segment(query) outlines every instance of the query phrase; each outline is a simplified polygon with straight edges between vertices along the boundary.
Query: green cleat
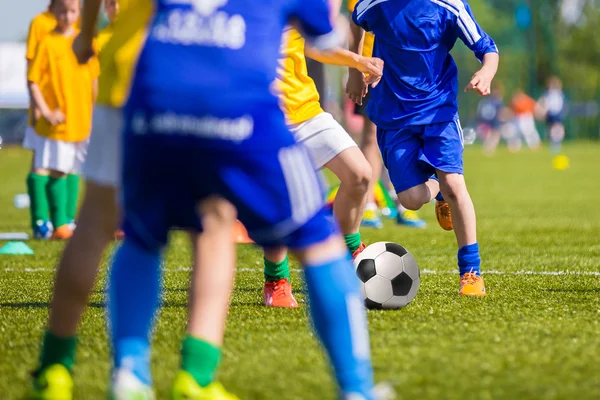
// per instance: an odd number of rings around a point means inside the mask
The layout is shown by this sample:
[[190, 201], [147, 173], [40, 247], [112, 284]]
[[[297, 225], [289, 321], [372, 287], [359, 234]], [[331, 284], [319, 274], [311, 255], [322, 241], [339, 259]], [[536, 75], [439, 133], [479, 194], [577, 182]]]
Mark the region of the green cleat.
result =
[[70, 373], [67, 368], [60, 364], [53, 364], [43, 369], [34, 375], [31, 389], [28, 398], [32, 400], [72, 400], [73, 396], [73, 381]]
[[180, 370], [176, 375], [171, 394], [172, 400], [240, 400], [237, 396], [227, 392], [221, 384], [216, 381], [205, 387], [200, 386], [192, 376], [192, 375], [185, 371]]

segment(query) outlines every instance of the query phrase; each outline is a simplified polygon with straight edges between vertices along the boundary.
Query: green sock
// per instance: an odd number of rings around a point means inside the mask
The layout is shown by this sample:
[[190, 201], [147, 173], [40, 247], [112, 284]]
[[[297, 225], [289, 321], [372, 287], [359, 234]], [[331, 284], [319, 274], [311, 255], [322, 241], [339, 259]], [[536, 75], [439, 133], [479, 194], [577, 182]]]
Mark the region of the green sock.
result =
[[74, 221], [76, 217], [78, 197], [79, 193], [79, 188], [80, 180], [79, 175], [75, 174], [68, 174], [66, 180], [67, 178], [67, 218], [69, 222]]
[[285, 259], [280, 262], [272, 262], [264, 258], [264, 276], [266, 281], [277, 281], [283, 279], [290, 279], [290, 272], [289, 267], [288, 256], [286, 255]]
[[47, 187], [48, 198], [50, 206], [50, 215], [55, 229], [68, 223], [67, 214], [67, 180], [65, 177], [61, 178], [56, 178], [50, 177]]
[[48, 331], [47, 331], [43, 339], [42, 350], [40, 360], [40, 370], [52, 364], [61, 364], [70, 370], [75, 362], [75, 353], [77, 341], [76, 337], [60, 338]]
[[353, 253], [360, 247], [361, 243], [361, 237], [360, 232], [359, 232], [352, 234], [344, 235], [344, 238], [346, 245], [351, 253]]
[[30, 173], [27, 178], [27, 187], [30, 200], [30, 211], [32, 228], [35, 229], [37, 225], [37, 221], [46, 221], [49, 217], [49, 208], [46, 187], [50, 177], [33, 173]]
[[221, 349], [203, 340], [187, 335], [183, 341], [182, 350], [182, 369], [192, 375], [199, 385], [205, 387], [214, 381], [216, 372], [221, 358]]

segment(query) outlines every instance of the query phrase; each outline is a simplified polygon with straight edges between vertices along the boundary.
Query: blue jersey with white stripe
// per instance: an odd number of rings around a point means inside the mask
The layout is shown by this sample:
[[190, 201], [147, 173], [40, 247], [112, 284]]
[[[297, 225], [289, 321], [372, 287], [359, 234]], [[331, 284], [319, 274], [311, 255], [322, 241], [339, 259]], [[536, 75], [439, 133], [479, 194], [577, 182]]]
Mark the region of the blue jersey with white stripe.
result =
[[155, 13], [138, 61], [126, 110], [129, 132], [134, 135], [160, 135], [164, 140], [194, 143], [202, 146], [235, 147], [277, 145], [277, 136], [290, 135], [282, 129], [268, 129], [259, 131], [258, 127], [268, 126], [270, 122], [278, 126], [283, 119], [277, 100], [270, 87], [276, 76], [276, 68], [283, 28], [292, 21], [298, 22], [305, 37], [317, 47], [330, 48], [339, 44], [330, 22], [328, 4], [323, 0], [155, 0]]
[[458, 72], [450, 52], [459, 37], [481, 61], [486, 53], [498, 51], [494, 42], [478, 25], [467, 2], [462, 0], [360, 0], [356, 6], [352, 16], [354, 23], [366, 30], [375, 33], [374, 56], [382, 58], [385, 63], [384, 75], [380, 84], [372, 92], [367, 111], [371, 119], [380, 129], [399, 129], [405, 126], [430, 124], [453, 121], [457, 116]]

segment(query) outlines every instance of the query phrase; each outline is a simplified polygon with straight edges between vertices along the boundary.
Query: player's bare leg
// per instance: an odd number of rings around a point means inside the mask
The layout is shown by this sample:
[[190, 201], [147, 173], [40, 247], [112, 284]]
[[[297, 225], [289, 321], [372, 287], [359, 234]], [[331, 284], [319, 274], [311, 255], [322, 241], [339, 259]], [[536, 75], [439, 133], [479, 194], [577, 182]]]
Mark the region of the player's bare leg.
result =
[[112, 239], [114, 231], [118, 224], [118, 213], [115, 198], [115, 188], [100, 186], [88, 181], [86, 188], [86, 194], [80, 211], [79, 226], [67, 244], [61, 258], [56, 276], [53, 297], [50, 308], [49, 326], [43, 341], [40, 364], [35, 376], [44, 373], [42, 386], [38, 386], [38, 379], [33, 380], [32, 396], [51, 396], [57, 393], [71, 393], [72, 385], [68, 371], [75, 361], [76, 334], [77, 328], [87, 304], [95, 282], [102, 255]]
[[449, 206], [452, 212], [452, 220], [459, 250], [458, 256], [459, 268], [461, 276], [461, 285], [460, 294], [474, 296], [483, 296], [486, 294], [483, 280], [479, 274], [480, 262], [479, 251], [476, 232], [476, 217], [473, 203], [467, 189], [463, 174], [452, 173], [448, 173], [438, 170], [437, 175], [440, 181], [440, 190], [445, 200]]
[[406, 209], [417, 211], [424, 205], [432, 201], [436, 197], [439, 192], [440, 185], [438, 181], [434, 179], [429, 179], [427, 182], [410, 188], [402, 192], [398, 193], [398, 200]]
[[194, 251], [194, 273], [191, 284], [187, 335], [183, 343], [182, 354], [182, 367], [176, 376], [171, 395], [174, 400], [194, 398], [236, 399], [236, 397], [227, 393], [214, 378], [221, 358], [220, 351], [223, 341], [230, 298], [235, 274], [236, 254], [235, 244], [231, 240], [231, 231], [237, 219], [237, 213], [233, 205], [224, 199], [215, 197], [202, 202], [198, 208], [202, 221], [203, 233], [191, 235]]
[[[341, 183], [333, 205], [333, 212], [340, 226], [342, 233], [347, 240], [351, 240], [352, 236], [358, 234], [366, 203], [370, 194], [369, 189], [373, 187], [371, 183], [372, 169], [368, 162], [358, 147], [350, 147], [339, 154], [325, 165], [329, 169], [337, 176]], [[348, 242], [347, 244], [353, 254], [362, 249], [362, 245], [355, 249]]]
[[377, 126], [365, 116], [362, 138], [361, 150], [371, 167], [372, 175], [368, 190], [368, 196], [363, 222], [364, 226], [369, 226], [378, 228], [382, 226], [381, 220], [379, 216], [373, 189], [379, 180], [381, 176], [383, 165], [380, 152], [377, 141]]
[[60, 260], [55, 282], [53, 298], [51, 306], [49, 324], [49, 331], [60, 337], [69, 337], [75, 335], [81, 317], [87, 305], [88, 299], [95, 282], [102, 256], [113, 238], [114, 232], [118, 225], [119, 217], [115, 198], [116, 193], [114, 188], [88, 182], [86, 186], [86, 194], [80, 212], [78, 226], [67, 244]]

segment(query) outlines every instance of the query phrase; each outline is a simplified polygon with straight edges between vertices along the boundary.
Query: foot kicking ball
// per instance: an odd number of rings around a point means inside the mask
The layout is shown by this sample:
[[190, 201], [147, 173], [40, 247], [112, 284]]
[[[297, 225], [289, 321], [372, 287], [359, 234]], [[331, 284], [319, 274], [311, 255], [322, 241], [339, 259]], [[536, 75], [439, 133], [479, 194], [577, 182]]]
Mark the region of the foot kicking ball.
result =
[[397, 244], [389, 242], [379, 242], [370, 245], [358, 255], [354, 261], [357, 275], [361, 282], [361, 289], [365, 302], [365, 306], [369, 309], [396, 309], [403, 308], [413, 300], [417, 293], [420, 283], [420, 271], [415, 259], [405, 248]]

